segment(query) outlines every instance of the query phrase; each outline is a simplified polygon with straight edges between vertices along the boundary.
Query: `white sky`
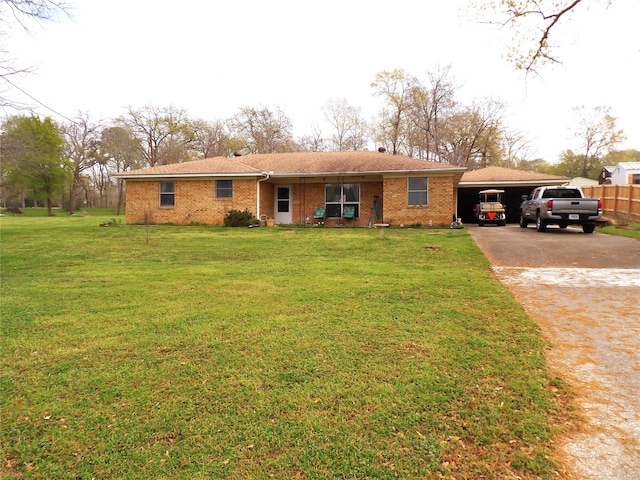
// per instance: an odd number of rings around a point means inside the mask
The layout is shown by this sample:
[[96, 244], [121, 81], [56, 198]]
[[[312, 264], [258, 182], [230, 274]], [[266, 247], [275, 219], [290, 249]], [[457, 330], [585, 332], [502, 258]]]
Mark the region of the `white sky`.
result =
[[[45, 105], [70, 118], [80, 111], [89, 113], [94, 120], [113, 118], [123, 114], [128, 105], [138, 108], [146, 104], [184, 108], [192, 118], [226, 119], [245, 106], [281, 107], [292, 120], [296, 136], [310, 131], [313, 124], [322, 124], [322, 107], [329, 99], [346, 98], [350, 105], [361, 107], [365, 118], [371, 117], [382, 105], [369, 86], [378, 72], [401, 68], [423, 80], [438, 66], [452, 65], [451, 73], [460, 87], [458, 99], [467, 103], [485, 98], [499, 99], [508, 105], [507, 127], [524, 133], [531, 141], [532, 153], [554, 162], [562, 150], [577, 147], [570, 133], [574, 106], [608, 106], [629, 139], [620, 148], [640, 148], [640, 54], [640, 0], [614, 0], [609, 8], [590, 0], [573, 15], [574, 20], [559, 27], [562, 65], [542, 68], [540, 77], [527, 78], [504, 59], [512, 34], [475, 21], [475, 13], [466, 8], [469, 0], [326, 0], [319, 2], [299, 0], [187, 0], [169, 2], [161, 0], [69, 0], [73, 6], [72, 18], [33, 27], [30, 36], [15, 28], [6, 39], [9, 49], [20, 65], [36, 65], [37, 73], [19, 80], [22, 88]], [[40, 106], [36, 112], [63, 120]], [[15, 90], [12, 98], [29, 101]]]

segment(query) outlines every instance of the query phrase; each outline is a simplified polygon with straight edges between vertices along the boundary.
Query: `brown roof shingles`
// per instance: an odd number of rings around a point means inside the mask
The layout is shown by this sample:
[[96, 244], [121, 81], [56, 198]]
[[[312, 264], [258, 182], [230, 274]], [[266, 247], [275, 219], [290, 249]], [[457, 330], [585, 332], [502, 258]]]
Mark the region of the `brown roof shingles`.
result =
[[395, 156], [383, 153], [367, 151], [352, 151], [348, 152], [305, 152], [255, 155], [249, 155], [238, 160], [262, 171], [272, 171], [276, 174], [299, 174], [303, 175], [318, 174], [339, 174], [377, 172], [439, 170], [445, 170], [449, 169], [460, 170], [459, 167], [433, 162], [419, 160], [404, 156]]
[[225, 174], [240, 174], [255, 173], [259, 175], [260, 171], [238, 162], [234, 159], [225, 157], [216, 157], [212, 158], [190, 161], [186, 162], [139, 169], [123, 172], [120, 176], [137, 175], [147, 175], [151, 176], [160, 175], [164, 176], [169, 175], [190, 175], [188, 174], [200, 175], [216, 173]]
[[117, 175], [122, 178], [164, 176], [212, 175], [251, 174], [259, 175], [263, 172], [271, 172], [275, 175], [328, 175], [359, 173], [442, 171], [462, 172], [464, 168], [451, 165], [414, 159], [409, 157], [389, 155], [384, 153], [365, 151], [352, 151], [348, 152], [300, 152], [248, 155], [234, 158], [218, 157], [129, 171]]
[[570, 179], [566, 177], [557, 176], [529, 171], [519, 170], [502, 167], [492, 166], [486, 168], [465, 172], [462, 177], [461, 183], [472, 182], [519, 182], [536, 181], [540, 182], [551, 181], [569, 181]]

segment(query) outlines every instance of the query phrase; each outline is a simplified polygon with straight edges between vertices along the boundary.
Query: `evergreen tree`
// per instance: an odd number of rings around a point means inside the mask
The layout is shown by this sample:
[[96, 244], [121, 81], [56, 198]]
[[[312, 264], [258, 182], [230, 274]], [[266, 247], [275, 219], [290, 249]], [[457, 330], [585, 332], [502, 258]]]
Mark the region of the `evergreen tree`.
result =
[[43, 120], [34, 116], [29, 117], [12, 117], [5, 123], [0, 144], [3, 163], [6, 163], [3, 170], [7, 183], [21, 186], [24, 192], [30, 195], [37, 200], [46, 201], [48, 215], [52, 216], [52, 200], [63, 193], [66, 183], [70, 178], [68, 166], [64, 158], [64, 141], [58, 126], [49, 116]]

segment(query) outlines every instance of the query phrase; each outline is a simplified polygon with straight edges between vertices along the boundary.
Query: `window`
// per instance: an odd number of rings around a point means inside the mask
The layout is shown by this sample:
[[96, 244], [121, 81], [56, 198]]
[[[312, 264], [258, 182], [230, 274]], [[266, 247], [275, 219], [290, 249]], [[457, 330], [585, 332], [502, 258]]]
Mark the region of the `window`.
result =
[[354, 207], [354, 218], [359, 217], [360, 197], [360, 185], [357, 183], [350, 183], [346, 184], [329, 184], [325, 185], [325, 201], [326, 217], [342, 217], [344, 207]]
[[233, 180], [216, 180], [216, 198], [232, 198], [233, 190]]
[[580, 192], [576, 189], [556, 189], [552, 190], [548, 189], [543, 192], [542, 198], [581, 198]]
[[175, 182], [171, 181], [164, 181], [160, 183], [160, 207], [175, 207]]
[[277, 187], [277, 213], [288, 213], [290, 209], [290, 191], [289, 187]]
[[408, 179], [408, 206], [426, 206], [428, 203], [428, 197], [427, 193], [428, 187], [428, 177], [414, 177]]

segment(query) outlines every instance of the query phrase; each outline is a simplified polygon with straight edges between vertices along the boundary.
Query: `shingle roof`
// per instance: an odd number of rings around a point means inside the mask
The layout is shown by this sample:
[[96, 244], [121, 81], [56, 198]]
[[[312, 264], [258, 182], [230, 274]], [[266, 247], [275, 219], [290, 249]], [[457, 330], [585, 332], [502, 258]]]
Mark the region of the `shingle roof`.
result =
[[529, 171], [519, 170], [502, 167], [492, 166], [481, 169], [464, 172], [459, 186], [465, 186], [465, 184], [493, 184], [497, 185], [515, 183], [513, 184], [542, 183], [559, 183], [568, 182], [571, 178]]
[[217, 157], [149, 168], [134, 170], [117, 174], [121, 178], [133, 178], [161, 176], [176, 176], [253, 175], [258, 176], [267, 171], [275, 176], [299, 176], [340, 175], [372, 173], [439, 171], [462, 172], [465, 168], [451, 165], [414, 159], [409, 157], [368, 151], [351, 151], [349, 152], [298, 152], [271, 154], [257, 154], [231, 158]]
[[367, 151], [352, 151], [348, 152], [307, 152], [272, 154], [250, 155], [237, 159], [245, 164], [263, 171], [272, 171], [276, 174], [336, 174], [407, 171], [442, 170], [461, 170], [460, 167], [434, 162], [419, 160], [404, 156]]
[[232, 158], [222, 157], [211, 158], [191, 161], [186, 162], [133, 170], [121, 173], [119, 176], [126, 178], [130, 176], [163, 176], [176, 175], [180, 176], [185, 175], [209, 175], [213, 173], [226, 174], [259, 174], [260, 171], [239, 162]]

